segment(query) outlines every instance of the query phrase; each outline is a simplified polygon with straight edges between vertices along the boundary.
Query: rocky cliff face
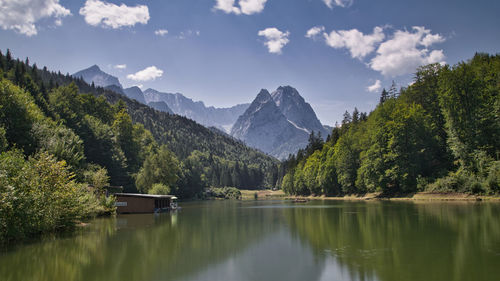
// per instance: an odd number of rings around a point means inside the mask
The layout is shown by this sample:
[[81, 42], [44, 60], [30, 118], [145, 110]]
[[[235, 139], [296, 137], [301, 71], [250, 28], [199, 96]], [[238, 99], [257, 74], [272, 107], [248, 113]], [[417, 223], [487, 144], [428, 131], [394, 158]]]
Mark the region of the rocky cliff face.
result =
[[175, 114], [185, 116], [205, 126], [210, 127], [212, 126], [222, 130], [228, 132], [238, 117], [245, 111], [249, 104], [242, 104], [227, 108], [206, 107], [204, 103], [200, 101], [194, 101], [179, 93], [171, 94], [173, 93], [165, 93], [157, 91], [153, 89], [148, 89], [143, 92], [147, 103], [163, 101], [170, 107]]
[[317, 132], [321, 132], [322, 136], [326, 137], [329, 133], [320, 122], [311, 106], [304, 99], [295, 88], [288, 86], [281, 86], [271, 94], [274, 101], [282, 113], [286, 116], [288, 120], [292, 122], [299, 127], [304, 128], [310, 132], [312, 131]]
[[312, 131], [320, 132], [326, 137], [328, 131], [324, 128], [311, 107], [300, 95], [297, 90], [289, 86], [284, 87], [280, 87], [271, 94], [265, 89], [261, 90], [255, 99], [245, 112], [245, 113], [238, 118], [231, 131], [232, 136], [244, 141], [248, 145], [254, 147], [279, 159], [285, 159], [290, 154], [296, 153], [300, 148], [304, 148], [307, 144], [309, 136]]

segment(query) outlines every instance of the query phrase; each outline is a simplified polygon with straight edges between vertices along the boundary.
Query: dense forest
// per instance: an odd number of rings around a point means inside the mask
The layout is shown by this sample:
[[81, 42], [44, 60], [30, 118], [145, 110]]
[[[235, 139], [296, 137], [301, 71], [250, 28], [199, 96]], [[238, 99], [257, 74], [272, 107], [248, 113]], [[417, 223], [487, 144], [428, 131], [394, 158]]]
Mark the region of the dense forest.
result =
[[175, 194], [183, 198], [190, 198], [198, 195], [207, 187], [234, 186], [240, 188], [260, 188], [274, 186], [278, 178], [278, 160], [246, 146], [241, 142], [222, 134], [217, 133], [181, 116], [160, 112], [114, 92], [90, 85], [79, 79], [42, 69], [26, 60], [13, 59], [8, 49], [5, 55], [0, 54], [0, 240], [23, 236], [72, 226], [77, 219], [113, 211], [113, 200], [102, 195], [106, 186], [121, 186], [128, 192]]
[[362, 194], [368, 192], [380, 192], [387, 196], [423, 191], [436, 192], [459, 192], [489, 194], [500, 192], [500, 55], [477, 54], [470, 60], [453, 66], [434, 64], [418, 68], [411, 86], [397, 90], [394, 85], [388, 90], [382, 90], [379, 104], [370, 114], [360, 113], [356, 108], [352, 114], [346, 111], [342, 124], [336, 126], [325, 142], [318, 135], [311, 134], [308, 146], [282, 164], [286, 172], [280, 183], [285, 192], [296, 195], [329, 195]]

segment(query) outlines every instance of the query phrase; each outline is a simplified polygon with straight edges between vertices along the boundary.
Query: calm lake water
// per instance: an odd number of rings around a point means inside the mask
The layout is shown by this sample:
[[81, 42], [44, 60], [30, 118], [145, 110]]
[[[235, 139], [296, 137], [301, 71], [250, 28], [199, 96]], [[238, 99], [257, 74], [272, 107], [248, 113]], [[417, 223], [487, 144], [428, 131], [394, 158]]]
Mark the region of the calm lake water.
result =
[[45, 238], [41, 241], [20, 245], [0, 252], [0, 281], [18, 280], [44, 281], [91, 280], [137, 280], [345, 280], [500, 280], [500, 203], [486, 203], [344, 202], [340, 201], [294, 204], [288, 201], [205, 201], [180, 204], [183, 209], [175, 213], [135, 215], [124, 215], [92, 221], [89, 226], [75, 234], [62, 237]]

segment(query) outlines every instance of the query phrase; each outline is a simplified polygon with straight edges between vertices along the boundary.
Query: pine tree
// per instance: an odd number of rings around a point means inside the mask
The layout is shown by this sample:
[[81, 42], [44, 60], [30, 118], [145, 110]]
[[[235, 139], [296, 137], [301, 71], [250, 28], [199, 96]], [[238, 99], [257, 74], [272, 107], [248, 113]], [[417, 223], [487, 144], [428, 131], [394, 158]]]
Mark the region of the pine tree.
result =
[[393, 79], [392, 84], [389, 90], [388, 95], [389, 93], [389, 98], [396, 98], [399, 94], [399, 92], [397, 90], [395, 81]]
[[352, 115], [352, 121], [353, 123], [357, 123], [359, 120], [359, 112], [356, 106], [355, 108]]
[[380, 104], [384, 103], [389, 97], [389, 93], [387, 92], [385, 88], [384, 88], [381, 93], [380, 100]]

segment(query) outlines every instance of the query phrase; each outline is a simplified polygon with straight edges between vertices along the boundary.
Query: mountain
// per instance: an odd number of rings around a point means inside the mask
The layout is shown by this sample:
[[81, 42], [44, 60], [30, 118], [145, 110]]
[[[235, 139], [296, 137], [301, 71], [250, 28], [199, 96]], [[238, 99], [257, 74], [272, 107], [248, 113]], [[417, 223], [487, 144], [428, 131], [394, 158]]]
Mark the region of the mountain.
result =
[[279, 159], [283, 159], [287, 157], [289, 153], [294, 153], [299, 149], [307, 145], [309, 133], [306, 129], [300, 128], [287, 118], [276, 104], [268, 90], [262, 89], [245, 113], [238, 118], [231, 131], [231, 135], [236, 138], [242, 140], [248, 145], [259, 149], [264, 152], [276, 157]]
[[292, 122], [299, 127], [304, 128], [308, 131], [321, 132], [322, 136], [325, 137], [330, 133], [321, 123], [309, 103], [305, 102], [304, 98], [300, 95], [296, 89], [290, 86], [281, 86], [271, 94], [274, 101], [280, 110], [290, 122]]
[[168, 113], [173, 114], [173, 112], [168, 106], [165, 102], [161, 101], [157, 102], [151, 102], [147, 104], [149, 106], [157, 110]]
[[142, 91], [139, 87], [135, 86], [132, 87], [128, 88], [127, 88], [123, 90], [124, 94], [131, 99], [134, 99], [144, 104], [147, 104], [145, 100], [144, 95]]
[[[212, 106], [208, 107], [201, 101], [194, 101], [179, 93], [174, 94], [161, 92], [153, 89], [148, 89], [143, 92], [140, 88], [135, 86], [124, 89], [117, 78], [102, 71], [96, 64], [86, 69], [76, 72], [72, 76], [76, 78], [83, 78], [84, 81], [90, 84], [94, 82], [95, 86], [99, 86], [112, 91], [126, 96], [139, 102], [147, 105], [151, 104], [154, 108], [164, 112], [173, 113], [187, 117], [207, 127], [215, 127], [224, 132], [228, 133], [237, 119], [247, 108], [250, 104], [240, 104], [227, 108], [216, 108]], [[157, 102], [163, 102], [163, 105]]]
[[106, 87], [111, 85], [115, 85], [119, 87], [119, 88], [123, 88], [119, 81], [117, 77], [113, 76], [102, 71], [97, 65], [93, 65], [93, 66], [75, 73], [72, 76], [76, 78], [83, 78], [84, 81], [90, 84], [94, 81], [95, 86]]
[[241, 104], [228, 108], [216, 108], [212, 106], [206, 107], [204, 103], [200, 101], [194, 101], [179, 93], [174, 94], [161, 92], [153, 89], [148, 89], [144, 91], [144, 97], [147, 103], [163, 101], [170, 107], [175, 114], [181, 115], [191, 119], [207, 127], [213, 126], [226, 132], [229, 132], [231, 127], [240, 115], [248, 108], [249, 104]]
[[290, 154], [296, 153], [300, 148], [304, 148], [308, 142], [309, 136], [312, 131], [319, 132], [325, 137], [329, 134], [329, 130], [326, 129], [317, 118], [312, 108], [297, 91], [297, 90], [289, 86], [279, 88], [271, 94], [265, 89], [261, 90], [255, 99], [245, 112], [238, 119], [232, 128], [231, 135], [236, 138], [242, 140], [248, 145], [271, 155], [279, 159], [284, 159]]

